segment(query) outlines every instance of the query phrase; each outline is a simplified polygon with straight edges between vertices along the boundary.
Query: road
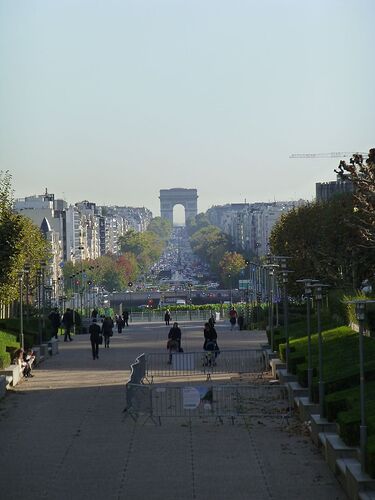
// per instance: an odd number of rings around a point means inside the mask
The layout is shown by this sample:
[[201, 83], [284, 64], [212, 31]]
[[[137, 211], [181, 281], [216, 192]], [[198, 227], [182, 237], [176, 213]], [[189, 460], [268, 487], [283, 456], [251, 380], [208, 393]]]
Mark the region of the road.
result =
[[[0, 495], [3, 500], [20, 499], [148, 499], [153, 500], [186, 499], [213, 500], [271, 499], [344, 500], [345, 496], [317, 449], [313, 446], [301, 425], [292, 418], [288, 426], [279, 420], [240, 420], [233, 425], [227, 422], [222, 425], [210, 419], [194, 420], [165, 419], [160, 427], [151, 423], [136, 423], [123, 412], [125, 404], [124, 387], [129, 371], [130, 362], [141, 352], [165, 351], [168, 327], [162, 324], [132, 324], [122, 335], [115, 334], [109, 349], [101, 348], [99, 360], [92, 360], [88, 335], [77, 336], [72, 343], [60, 342], [60, 354], [50, 358], [34, 371], [34, 378], [24, 381], [0, 402]], [[219, 324], [218, 329], [220, 349], [256, 347], [266, 339], [263, 333], [230, 331], [227, 324]], [[203, 343], [201, 324], [182, 324], [184, 351], [200, 349]]]

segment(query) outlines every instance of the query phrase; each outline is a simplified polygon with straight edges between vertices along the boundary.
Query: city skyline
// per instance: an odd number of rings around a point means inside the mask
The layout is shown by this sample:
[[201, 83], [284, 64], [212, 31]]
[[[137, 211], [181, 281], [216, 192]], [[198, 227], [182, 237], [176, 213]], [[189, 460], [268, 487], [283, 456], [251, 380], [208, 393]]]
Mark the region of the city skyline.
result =
[[0, 0], [0, 55], [4, 77], [0, 85], [0, 169], [11, 171], [16, 198], [43, 193], [45, 188], [72, 204], [86, 199], [101, 205], [145, 206], [159, 216], [159, 190], [179, 187], [196, 188], [199, 194], [198, 209], [202, 213], [212, 206], [236, 202], [263, 202], [314, 199], [316, 183], [334, 180], [339, 159], [290, 159], [291, 153], [322, 153], [334, 151], [365, 151], [374, 146], [375, 126], [371, 111], [375, 106], [375, 69], [368, 62], [369, 48], [375, 45], [372, 23], [375, 4], [369, 0], [299, 2], [294, 0], [260, 2], [190, 1], [160, 0], [150, 3], [111, 0], [87, 4], [83, 1], [52, 2], [45, 0], [32, 0], [22, 3]]

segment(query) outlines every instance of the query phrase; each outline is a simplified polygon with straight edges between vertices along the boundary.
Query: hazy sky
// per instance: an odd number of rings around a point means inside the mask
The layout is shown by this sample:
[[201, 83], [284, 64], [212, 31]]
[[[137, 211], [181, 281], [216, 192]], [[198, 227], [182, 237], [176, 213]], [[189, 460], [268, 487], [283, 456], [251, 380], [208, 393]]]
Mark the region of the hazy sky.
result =
[[72, 203], [84, 199], [106, 204], [144, 205], [159, 215], [159, 189], [181, 187], [198, 188], [200, 212], [214, 204], [306, 198], [313, 199], [315, 192], [315, 182], [332, 180], [338, 160], [289, 159], [289, 154], [298, 152], [365, 151], [375, 146], [375, 64], [374, 0], [0, 0], [0, 169], [12, 172], [16, 197], [42, 193], [45, 188]]

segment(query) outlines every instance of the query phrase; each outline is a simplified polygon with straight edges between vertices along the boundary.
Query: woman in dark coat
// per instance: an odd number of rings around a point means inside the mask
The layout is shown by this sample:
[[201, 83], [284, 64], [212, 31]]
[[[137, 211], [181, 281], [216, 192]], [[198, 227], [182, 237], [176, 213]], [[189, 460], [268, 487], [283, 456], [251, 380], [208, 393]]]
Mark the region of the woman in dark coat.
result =
[[114, 324], [112, 319], [108, 316], [106, 316], [103, 321], [102, 327], [102, 331], [104, 339], [104, 343], [106, 348], [109, 348], [110, 338], [113, 334], [113, 328]]

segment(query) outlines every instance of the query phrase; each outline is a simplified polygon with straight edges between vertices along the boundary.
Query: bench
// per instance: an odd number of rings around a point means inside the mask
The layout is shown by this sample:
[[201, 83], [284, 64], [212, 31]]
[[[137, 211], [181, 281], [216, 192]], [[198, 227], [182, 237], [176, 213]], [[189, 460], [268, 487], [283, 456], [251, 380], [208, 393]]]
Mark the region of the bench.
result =
[[8, 387], [17, 385], [22, 378], [23, 377], [20, 366], [17, 364], [12, 364], [5, 368], [0, 370], [0, 375], [6, 376], [5, 377], [7, 381], [6, 387], [8, 388]]
[[48, 341], [48, 350], [50, 355], [55, 355], [59, 353], [59, 343], [58, 339], [54, 338], [53, 338]]

